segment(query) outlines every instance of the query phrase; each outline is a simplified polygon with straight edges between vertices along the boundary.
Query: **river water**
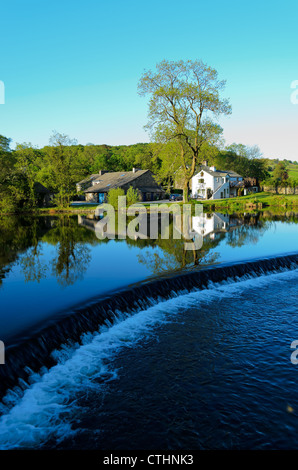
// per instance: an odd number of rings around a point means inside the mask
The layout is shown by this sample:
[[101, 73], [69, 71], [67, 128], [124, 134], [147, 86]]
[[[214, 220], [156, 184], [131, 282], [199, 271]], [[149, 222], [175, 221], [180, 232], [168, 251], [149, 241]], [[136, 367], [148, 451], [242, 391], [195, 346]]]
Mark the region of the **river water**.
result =
[[[227, 264], [243, 266], [242, 260], [270, 258], [264, 269], [245, 273], [236, 267], [233, 275], [222, 275], [204, 285], [170, 290], [168, 296], [145, 298], [133, 312], [123, 292], [123, 305], [91, 332], [86, 327], [79, 341], [64, 341], [51, 353], [54, 364], [37, 370], [29, 369], [27, 378], [5, 392], [0, 409], [0, 448], [69, 449], [282, 449], [297, 448], [298, 380], [298, 366], [291, 362], [291, 343], [298, 339], [297, 312], [298, 282], [298, 263], [282, 263], [286, 253], [297, 253], [297, 215], [289, 213], [286, 217], [267, 214], [245, 218], [226, 216], [228, 224], [205, 235], [204, 244], [199, 253], [181, 253], [181, 246], [159, 240], [152, 244], [120, 244], [123, 258], [118, 258], [119, 268], [114, 278], [101, 257], [95, 258], [99, 246], [112, 253], [117, 242], [99, 243], [75, 222], [72, 229], [81, 231], [78, 246], [90, 249], [90, 263], [77, 275], [76, 266], [69, 270], [69, 278], [63, 270], [47, 271], [44, 278], [37, 279], [36, 258], [33, 270], [25, 270], [22, 261], [32, 246], [32, 240], [26, 246], [9, 253], [10, 261], [2, 264], [2, 286], [0, 291], [2, 325], [12, 324], [11, 315], [19, 314], [19, 298], [10, 297], [10, 303], [6, 300], [5, 289], [16, 281], [24, 290], [35, 284], [35, 295], [40, 295], [39, 286], [44, 282], [52, 294], [59, 288], [64, 294], [65, 305], [79, 303], [86, 297], [92, 297], [136, 283], [142, 289], [142, 281], [188, 271], [188, 280], [194, 272]], [[57, 231], [57, 219], [51, 219], [55, 222], [36, 237], [44, 253], [49, 245], [46, 266], [56, 267], [61, 247], [61, 221]], [[32, 302], [32, 317], [25, 318], [20, 328], [5, 327], [11, 351], [16, 344], [21, 349], [26, 338], [30, 338], [29, 326], [40, 339], [42, 331], [37, 321], [38, 303]], [[56, 307], [57, 297], [45, 316], [40, 296], [39, 309], [44, 323], [63, 318]], [[280, 268], [269, 269], [274, 254], [281, 258]], [[104, 287], [96, 288], [96, 282], [104, 278], [102, 271], [107, 268]], [[96, 272], [90, 266], [101, 259], [102, 270]], [[130, 252], [130, 262], [123, 264], [125, 249]], [[84, 291], [70, 301], [74, 288]], [[23, 313], [29, 311], [25, 296]], [[89, 281], [91, 286], [85, 293], [83, 288]], [[73, 281], [61, 283], [61, 272], [64, 279]]]

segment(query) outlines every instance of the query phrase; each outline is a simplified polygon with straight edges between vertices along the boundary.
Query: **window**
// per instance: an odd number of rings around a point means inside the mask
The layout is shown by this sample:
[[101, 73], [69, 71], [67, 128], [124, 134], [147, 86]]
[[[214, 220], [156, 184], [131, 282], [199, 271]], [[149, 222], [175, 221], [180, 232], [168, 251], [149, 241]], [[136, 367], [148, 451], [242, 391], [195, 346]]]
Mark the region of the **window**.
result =
[[204, 179], [202, 177], [200, 180], [199, 178], [199, 183], [204, 183]]

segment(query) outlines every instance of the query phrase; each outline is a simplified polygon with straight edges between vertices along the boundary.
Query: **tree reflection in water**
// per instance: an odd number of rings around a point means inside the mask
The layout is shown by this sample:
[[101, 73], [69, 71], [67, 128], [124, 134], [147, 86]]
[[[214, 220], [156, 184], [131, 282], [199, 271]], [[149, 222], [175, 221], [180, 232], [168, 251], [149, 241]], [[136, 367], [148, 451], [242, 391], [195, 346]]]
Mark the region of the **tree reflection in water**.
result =
[[[56, 277], [58, 283], [62, 286], [74, 284], [77, 280], [82, 279], [87, 269], [91, 259], [91, 250], [86, 242], [95, 241], [89, 232], [85, 230], [77, 224], [77, 219], [70, 216], [59, 216], [61, 217], [48, 218], [47, 232], [39, 239], [39, 228], [40, 218], [33, 219], [31, 224], [27, 225], [27, 233], [32, 245], [23, 253], [18, 256], [18, 263], [21, 267], [26, 282], [32, 281], [39, 282], [46, 277], [51, 268], [51, 274]], [[48, 261], [44, 255], [43, 250], [43, 243], [45, 242], [56, 247], [56, 254], [52, 260]]]
[[57, 255], [52, 261], [52, 272], [60, 285], [65, 286], [70, 285], [83, 278], [84, 274], [86, 271], [91, 260], [91, 251], [86, 242], [85, 237], [82, 237], [82, 228], [77, 224], [77, 220], [71, 217], [64, 216], [59, 218], [54, 229], [50, 231], [46, 238], [46, 242], [57, 244]]
[[[92, 245], [106, 244], [108, 251], [110, 241], [106, 239], [100, 240], [96, 237], [95, 230], [98, 219], [94, 215], [80, 216], [61, 215], [60, 216], [26, 217], [0, 217], [0, 287], [13, 266], [19, 266], [26, 282], [40, 282], [50, 275], [55, 277], [58, 283], [64, 287], [71, 285], [84, 277], [90, 263], [92, 254]], [[173, 239], [173, 220], [170, 221], [170, 239], [156, 238], [118, 239], [117, 233], [113, 243], [120, 243], [139, 248], [136, 255], [139, 263], [145, 266], [152, 274], [156, 274], [216, 263], [219, 257], [219, 244], [224, 238], [227, 245], [234, 247], [241, 247], [248, 244], [257, 243], [260, 237], [277, 221], [292, 223], [297, 223], [298, 219], [296, 213], [289, 211], [281, 214], [265, 211], [255, 214], [238, 214], [203, 213], [204, 220], [192, 224], [204, 241], [203, 245], [199, 250], [194, 243], [189, 250], [185, 250], [184, 239]]]

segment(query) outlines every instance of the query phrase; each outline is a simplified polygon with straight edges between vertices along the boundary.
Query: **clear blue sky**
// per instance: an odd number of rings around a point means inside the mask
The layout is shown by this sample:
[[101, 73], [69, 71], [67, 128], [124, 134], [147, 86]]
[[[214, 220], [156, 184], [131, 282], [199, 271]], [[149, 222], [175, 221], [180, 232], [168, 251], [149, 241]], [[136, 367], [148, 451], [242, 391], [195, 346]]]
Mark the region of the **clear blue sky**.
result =
[[233, 142], [259, 146], [266, 157], [298, 159], [298, 106], [291, 103], [291, 82], [298, 79], [298, 1], [241, 1], [163, 0], [139, 1], [133, 0], [42, 0], [12, 0], [1, 3], [0, 43], [1, 47], [0, 78], [5, 84], [6, 103], [0, 106], [0, 133], [13, 139], [14, 143], [27, 141], [39, 146], [46, 145], [53, 130], [67, 134], [83, 143], [127, 144], [150, 141], [143, 127], [146, 123], [147, 101], [137, 95], [137, 83], [144, 69], [154, 68], [156, 63], [164, 59], [175, 60], [200, 59], [217, 69], [221, 78], [227, 80], [226, 96], [230, 98], [233, 109], [232, 116], [221, 121], [227, 145]]

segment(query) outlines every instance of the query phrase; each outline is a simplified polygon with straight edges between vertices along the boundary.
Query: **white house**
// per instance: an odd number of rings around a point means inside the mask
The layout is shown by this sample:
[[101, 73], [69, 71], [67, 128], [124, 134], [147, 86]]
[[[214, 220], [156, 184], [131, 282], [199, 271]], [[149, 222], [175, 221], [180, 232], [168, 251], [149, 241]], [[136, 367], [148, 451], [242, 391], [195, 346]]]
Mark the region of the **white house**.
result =
[[217, 170], [215, 166], [209, 167], [206, 160], [203, 165], [201, 165], [198, 173], [192, 177], [192, 197], [200, 197], [204, 199], [218, 199], [227, 198], [231, 197], [231, 189], [234, 185], [243, 180], [243, 177], [232, 171], [225, 171]]
[[199, 216], [193, 216], [192, 221], [193, 230], [204, 237], [208, 235], [212, 239], [214, 239], [217, 232], [225, 232], [229, 231], [229, 222], [230, 218], [228, 214], [212, 213], [213, 214], [204, 213]]

